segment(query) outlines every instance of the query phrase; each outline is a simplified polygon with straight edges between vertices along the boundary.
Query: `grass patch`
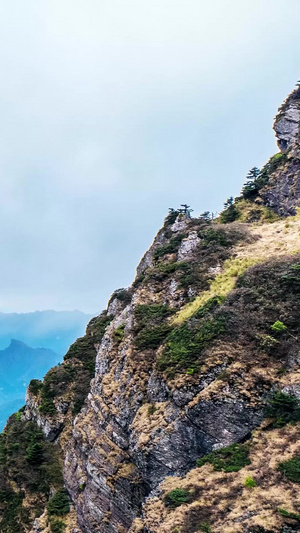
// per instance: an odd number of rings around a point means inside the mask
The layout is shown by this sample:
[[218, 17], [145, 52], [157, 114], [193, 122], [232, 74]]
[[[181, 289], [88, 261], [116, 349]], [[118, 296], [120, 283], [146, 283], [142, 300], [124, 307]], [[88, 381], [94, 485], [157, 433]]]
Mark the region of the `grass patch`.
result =
[[249, 456], [249, 444], [233, 444], [227, 447], [217, 450], [197, 460], [197, 467], [200, 467], [207, 463], [209, 463], [213, 465], [215, 471], [233, 472], [237, 472], [247, 465], [251, 463]]
[[201, 353], [211, 341], [225, 331], [225, 318], [212, 318], [207, 320], [201, 324], [197, 322], [193, 324], [189, 322], [179, 327], [172, 330], [167, 339], [167, 344], [157, 364], [158, 369], [162, 371], [169, 369], [180, 370], [188, 368], [190, 374], [193, 366], [199, 359]]
[[300, 514], [299, 514], [292, 512], [286, 511], [285, 509], [279, 508], [278, 511], [282, 517], [298, 521], [300, 521]]
[[215, 297], [224, 297], [233, 289], [238, 278], [241, 275], [249, 268], [262, 261], [262, 258], [233, 258], [225, 261], [223, 273], [217, 275], [215, 279], [210, 282], [209, 290], [203, 292], [191, 302], [186, 305], [178, 312], [174, 318], [173, 323], [179, 325], [195, 314], [198, 309], [206, 304], [210, 300]]
[[246, 478], [244, 482], [245, 487], [249, 488], [253, 488], [257, 486], [257, 482], [250, 476], [246, 477]]
[[125, 326], [124, 324], [120, 324], [113, 332], [113, 338], [115, 342], [119, 343], [123, 340], [124, 336], [124, 332]]

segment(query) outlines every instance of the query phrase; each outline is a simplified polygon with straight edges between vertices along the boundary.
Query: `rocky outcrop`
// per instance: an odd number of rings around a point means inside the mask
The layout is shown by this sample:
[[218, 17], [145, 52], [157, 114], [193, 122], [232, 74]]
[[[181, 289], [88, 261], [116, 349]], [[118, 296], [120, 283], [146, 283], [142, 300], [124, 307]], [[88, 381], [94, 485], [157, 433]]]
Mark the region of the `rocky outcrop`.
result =
[[300, 140], [299, 134], [300, 118], [300, 87], [297, 87], [289, 96], [281, 107], [274, 123], [274, 130], [276, 134], [278, 146], [281, 151], [285, 152], [292, 149], [298, 148]]
[[300, 87], [297, 87], [289, 96], [279, 110], [274, 123], [274, 129], [277, 139], [277, 143], [281, 153], [274, 156], [269, 162], [269, 176], [266, 184], [260, 192], [260, 197], [266, 206], [272, 208], [279, 216], [286, 216], [295, 215], [297, 209], [300, 205]]

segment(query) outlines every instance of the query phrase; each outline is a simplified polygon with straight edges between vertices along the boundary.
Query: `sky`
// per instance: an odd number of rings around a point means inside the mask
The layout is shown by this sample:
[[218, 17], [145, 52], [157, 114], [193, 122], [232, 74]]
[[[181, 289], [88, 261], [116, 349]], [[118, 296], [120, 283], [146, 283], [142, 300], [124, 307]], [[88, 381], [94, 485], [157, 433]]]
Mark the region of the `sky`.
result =
[[12, 0], [0, 0], [0, 248], [0, 312], [24, 312], [47, 309], [66, 310], [78, 309], [96, 314], [104, 308], [112, 291], [132, 283], [137, 264], [163, 222], [169, 208], [188, 202], [198, 215], [207, 210], [219, 213], [226, 198], [238, 194], [250, 167], [263, 165], [277, 150], [272, 125], [278, 107], [294, 87], [300, 76], [299, 0], [149, 0]]

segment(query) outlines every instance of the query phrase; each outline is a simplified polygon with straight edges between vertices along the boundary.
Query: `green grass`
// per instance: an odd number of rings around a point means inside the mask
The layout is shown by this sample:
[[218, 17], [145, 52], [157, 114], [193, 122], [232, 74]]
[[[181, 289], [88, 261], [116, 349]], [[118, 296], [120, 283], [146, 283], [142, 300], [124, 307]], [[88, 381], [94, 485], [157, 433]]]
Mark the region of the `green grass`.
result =
[[209, 318], [203, 323], [196, 323], [194, 324], [186, 323], [179, 327], [173, 329], [168, 336], [166, 345], [161, 356], [157, 362], [158, 369], [162, 371], [172, 368], [178, 370], [189, 369], [190, 374], [193, 367], [199, 359], [202, 352], [211, 341], [225, 331], [225, 320], [222, 317], [218, 318]]
[[246, 477], [246, 478], [244, 482], [245, 487], [249, 488], [253, 488], [257, 486], [257, 482], [250, 476]]
[[113, 332], [113, 338], [115, 342], [119, 343], [123, 340], [124, 336], [124, 332], [125, 326], [124, 324], [120, 324]]
[[211, 463], [216, 471], [232, 472], [236, 472], [240, 470], [247, 465], [251, 463], [249, 456], [249, 444], [233, 444], [227, 447], [217, 450], [197, 460], [197, 467], [200, 467], [207, 463]]
[[281, 515], [282, 517], [298, 521], [300, 521], [300, 514], [299, 514], [292, 512], [286, 511], [285, 509], [279, 508], [278, 511]]
[[216, 276], [215, 279], [210, 282], [209, 290], [203, 292], [191, 302], [185, 305], [175, 316], [173, 322], [175, 324], [181, 324], [197, 312], [197, 310], [206, 304], [210, 300], [215, 297], [221, 298], [226, 296], [235, 286], [237, 279], [249, 268], [262, 261], [262, 258], [232, 258], [225, 261], [224, 265], [223, 272]]

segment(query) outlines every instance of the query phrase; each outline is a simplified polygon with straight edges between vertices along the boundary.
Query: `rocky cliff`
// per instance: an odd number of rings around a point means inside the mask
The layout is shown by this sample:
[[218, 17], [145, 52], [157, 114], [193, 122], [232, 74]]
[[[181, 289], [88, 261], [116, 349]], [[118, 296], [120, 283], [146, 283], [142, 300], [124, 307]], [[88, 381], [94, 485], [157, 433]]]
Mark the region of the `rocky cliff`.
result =
[[110, 299], [107, 310], [91, 321], [84, 336], [71, 346], [61, 365], [53, 368], [42, 381], [33, 380], [29, 386], [25, 408], [11, 418], [0, 439], [0, 531], [19, 533], [169, 533], [234, 533], [292, 533], [300, 528], [299, 490], [300, 476], [300, 356], [300, 249], [299, 245], [300, 217], [296, 214], [300, 196], [289, 182], [297, 183], [298, 117], [298, 88], [281, 107], [275, 126], [282, 151], [270, 160], [241, 198], [229, 202], [220, 220], [213, 220], [206, 214], [196, 218], [172, 210], [138, 266], [136, 279], [130, 288], [116, 291]]

